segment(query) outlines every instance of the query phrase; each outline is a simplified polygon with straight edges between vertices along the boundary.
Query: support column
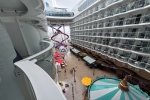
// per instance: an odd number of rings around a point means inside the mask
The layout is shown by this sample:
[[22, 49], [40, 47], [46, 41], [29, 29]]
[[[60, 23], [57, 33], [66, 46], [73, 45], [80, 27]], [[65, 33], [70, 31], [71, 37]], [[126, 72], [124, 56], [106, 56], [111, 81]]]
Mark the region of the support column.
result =
[[[53, 26], [54, 28], [53, 24], [51, 28], [52, 28], [53, 35], [52, 36], [56, 33], [54, 33], [54, 29]], [[54, 44], [55, 46], [55, 41]], [[56, 37], [55, 38], [56, 40]]]
[[[65, 28], [63, 23], [63, 30], [66, 35], [65, 31]], [[64, 40], [66, 38], [65, 34], [64, 36]], [[65, 41], [66, 45], [67, 45], [66, 39]]]

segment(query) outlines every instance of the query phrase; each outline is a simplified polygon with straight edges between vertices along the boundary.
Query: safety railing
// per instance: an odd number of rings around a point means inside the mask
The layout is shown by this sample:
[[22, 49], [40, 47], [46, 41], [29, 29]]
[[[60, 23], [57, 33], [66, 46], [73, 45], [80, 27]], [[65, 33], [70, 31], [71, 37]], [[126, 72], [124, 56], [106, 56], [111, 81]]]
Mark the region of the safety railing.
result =
[[143, 32], [139, 32], [137, 38], [150, 39], [150, 32], [149, 31], [145, 31]]
[[119, 47], [120, 43], [116, 42], [109, 42], [109, 45], [115, 47]]
[[138, 62], [137, 66], [141, 68], [145, 68], [146, 64], [145, 62]]
[[136, 38], [138, 34], [138, 32], [124, 32], [123, 35], [124, 38]]
[[147, 71], [150, 71], [150, 64], [148, 63], [146, 63], [145, 68]]
[[108, 56], [112, 57], [113, 53], [114, 52], [108, 51]]
[[125, 49], [132, 50], [133, 46], [134, 45], [126, 44], [120, 44], [120, 46], [118, 47]]
[[108, 49], [102, 50], [104, 49], [101, 49], [101, 53], [106, 54], [108, 53]]
[[74, 13], [72, 12], [61, 12], [49, 11], [46, 10], [45, 13], [46, 16], [50, 16], [61, 17], [73, 17], [74, 15]]
[[125, 56], [117, 54], [117, 59], [123, 61], [127, 62], [129, 58], [130, 57], [127, 57], [124, 55]]
[[107, 55], [110, 57], [112, 57], [116, 58], [117, 56], [117, 54], [116, 53], [112, 51], [108, 51]]
[[[52, 51], [53, 43], [48, 40], [50, 39], [46, 38], [44, 39], [46, 40], [42, 40], [40, 44], [42, 49], [41, 50], [40, 52], [22, 60], [15, 63], [16, 68], [15, 71], [17, 77], [18, 77], [20, 84], [24, 84], [20, 86], [24, 93], [25, 92], [27, 93], [26, 96], [30, 98], [32, 98], [32, 100], [47, 100], [51, 99], [66, 100], [66, 99], [59, 88], [59, 87], [54, 81], [55, 79], [56, 83], [58, 81], [56, 75], [56, 68], [53, 64], [53, 56]], [[57, 96], [54, 95], [58, 94], [57, 95]], [[46, 66], [47, 65], [49, 66]]]
[[129, 58], [128, 62], [131, 64], [136, 66], [138, 64], [137, 60], [133, 58]]
[[123, 32], [115, 32], [110, 34], [112, 34], [112, 37], [122, 37]]
[[[98, 23], [96, 24], [92, 26], [93, 25], [89, 25], [89, 27], [84, 29], [88, 29], [101, 28], [105, 27], [120, 26], [127, 25], [138, 24], [145, 23], [149, 23], [150, 21], [150, 14], [148, 15], [144, 15], [140, 17], [133, 17], [125, 19], [119, 20], [112, 20], [108, 22], [102, 23], [104, 22]], [[90, 23], [92, 20], [89, 20]], [[90, 19], [92, 19], [91, 17]]]
[[[101, 15], [105, 15], [105, 17], [109, 17], [108, 16], [117, 14], [125, 12], [131, 10], [144, 7], [150, 5], [150, 1], [148, 0], [136, 0], [136, 1], [129, 3], [125, 5], [119, 6], [121, 7], [115, 8], [114, 10], [110, 10], [112, 11], [107, 13], [108, 14], [103, 14]], [[99, 11], [100, 10], [106, 7], [115, 2], [120, 1], [121, 0], [113, 0], [109, 1], [105, 2], [107, 3], [102, 3], [98, 8]], [[95, 10], [90, 10], [89, 14], [92, 14], [94, 12], [98, 10]], [[84, 17], [79, 17], [81, 18], [77, 18], [77, 20], [79, 20]], [[102, 17], [98, 17], [98, 19], [103, 18], [104, 18], [104, 16]], [[86, 15], [84, 16], [88, 16], [88, 14]]]

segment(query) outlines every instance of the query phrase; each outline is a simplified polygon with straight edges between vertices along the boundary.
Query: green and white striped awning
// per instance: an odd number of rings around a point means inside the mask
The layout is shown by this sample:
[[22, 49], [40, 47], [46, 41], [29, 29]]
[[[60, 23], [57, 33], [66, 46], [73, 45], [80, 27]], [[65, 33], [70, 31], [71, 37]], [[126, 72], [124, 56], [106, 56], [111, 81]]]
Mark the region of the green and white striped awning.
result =
[[125, 92], [121, 90], [118, 88], [118, 84], [119, 84], [121, 80], [114, 77], [115, 78], [111, 77], [100, 77], [102, 78], [97, 78], [90, 86], [88, 90], [88, 95], [89, 100], [148, 100], [149, 97], [147, 93], [143, 92], [139, 87], [138, 85], [133, 85], [129, 83], [128, 82], [129, 86], [129, 91], [127, 92]]
[[74, 48], [73, 47], [72, 51], [77, 54], [77, 53], [81, 52], [80, 51]]
[[83, 59], [90, 64], [91, 64], [96, 61], [96, 60], [88, 56], [85, 56]]

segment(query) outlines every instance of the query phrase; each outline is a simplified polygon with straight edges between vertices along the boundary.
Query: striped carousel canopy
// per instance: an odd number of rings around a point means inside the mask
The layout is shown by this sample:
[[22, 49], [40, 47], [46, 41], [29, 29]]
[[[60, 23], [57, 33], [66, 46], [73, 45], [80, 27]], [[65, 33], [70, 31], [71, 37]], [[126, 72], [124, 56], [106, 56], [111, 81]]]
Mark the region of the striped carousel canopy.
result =
[[94, 81], [93, 82], [89, 87], [88, 92], [88, 96], [89, 100], [149, 100], [150, 97], [149, 97], [147, 93], [145, 93], [140, 89], [138, 85], [133, 85], [129, 83], [128, 82], [129, 87], [129, 91], [127, 92], [125, 92], [119, 89], [118, 86], [118, 85], [121, 81], [122, 80], [115, 78], [117, 77], [109, 77], [103, 76], [105, 77], [98, 78]]

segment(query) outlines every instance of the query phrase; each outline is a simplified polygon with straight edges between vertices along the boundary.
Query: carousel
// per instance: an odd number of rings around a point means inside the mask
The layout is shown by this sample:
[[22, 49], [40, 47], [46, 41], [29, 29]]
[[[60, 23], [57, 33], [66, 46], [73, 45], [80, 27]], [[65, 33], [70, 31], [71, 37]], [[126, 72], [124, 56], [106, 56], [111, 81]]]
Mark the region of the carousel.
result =
[[138, 85], [134, 85], [129, 83], [128, 81], [127, 83], [128, 77], [127, 75], [123, 80], [119, 79], [114, 76], [110, 77], [104, 76], [102, 77], [97, 77], [91, 84], [88, 88], [88, 100], [149, 100], [150, 96], [146, 93], [141, 90]]

